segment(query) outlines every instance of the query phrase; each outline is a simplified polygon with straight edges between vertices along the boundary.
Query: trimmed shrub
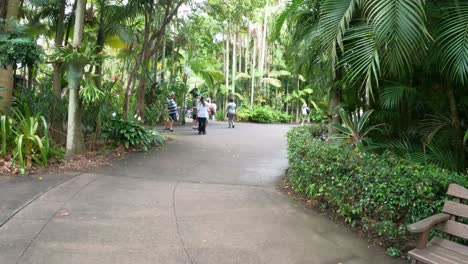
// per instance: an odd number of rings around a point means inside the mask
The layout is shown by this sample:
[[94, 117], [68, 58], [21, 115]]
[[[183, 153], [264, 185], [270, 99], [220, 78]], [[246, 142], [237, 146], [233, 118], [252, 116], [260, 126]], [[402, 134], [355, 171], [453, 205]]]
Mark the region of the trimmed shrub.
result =
[[289, 122], [289, 121], [291, 117], [288, 115], [282, 112], [271, 109], [269, 106], [255, 106], [253, 109], [251, 117], [251, 121], [253, 122], [260, 123], [272, 123], [285, 122], [283, 123]]
[[401, 248], [410, 237], [405, 226], [432, 215], [441, 212], [446, 196], [448, 185], [453, 182], [468, 187], [468, 177], [431, 165], [418, 164], [386, 152], [380, 155], [356, 152], [351, 149], [325, 143], [315, 138], [317, 130], [306, 127], [300, 127], [291, 130], [288, 134], [288, 151], [290, 184], [300, 193], [320, 200], [333, 209], [344, 218], [347, 223], [354, 225], [359, 225], [363, 228], [384, 238], [392, 245]]

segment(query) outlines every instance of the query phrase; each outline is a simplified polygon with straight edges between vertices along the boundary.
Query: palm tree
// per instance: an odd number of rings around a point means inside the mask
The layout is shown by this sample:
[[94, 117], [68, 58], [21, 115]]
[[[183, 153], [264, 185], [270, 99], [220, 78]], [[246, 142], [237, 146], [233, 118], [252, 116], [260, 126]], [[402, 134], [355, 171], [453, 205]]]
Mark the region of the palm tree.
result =
[[[84, 141], [81, 124], [79, 105], [78, 93], [83, 75], [83, 69], [84, 65], [79, 61], [73, 61], [68, 65], [69, 76], [68, 80], [70, 88], [69, 93], [68, 122], [66, 152], [66, 157], [71, 157], [75, 155], [80, 154], [85, 151]], [[75, 52], [81, 48], [83, 40], [84, 22], [86, 7], [86, 0], [77, 0], [77, 6], [74, 31], [73, 46]]]
[[[468, 3], [456, 1], [388, 0], [326, 0], [322, 1], [292, 0], [279, 20], [280, 24], [287, 20], [295, 26], [292, 38], [306, 45], [294, 45], [301, 48], [297, 53], [307, 54], [306, 59], [328, 64], [333, 82], [329, 84], [330, 90], [328, 114], [338, 123], [337, 106], [344, 103], [350, 109], [358, 107], [376, 108], [376, 120], [382, 116], [387, 106], [401, 106], [403, 100], [423, 96], [420, 101], [434, 100], [432, 92], [423, 89], [428, 86], [438, 93], [437, 104], [420, 106], [408, 104], [407, 113], [401, 108], [393, 108], [393, 119], [402, 115], [399, 126], [392, 126], [395, 134], [402, 129], [402, 120], [407, 129], [419, 122], [424, 122], [424, 116], [433, 113], [446, 113], [448, 108], [452, 127], [459, 131], [456, 142], [447, 145], [463, 146], [463, 134], [466, 129], [461, 120], [466, 113], [460, 113], [461, 103], [457, 101], [463, 93], [468, 79], [468, 15]], [[434, 108], [439, 105], [447, 105], [446, 109], [442, 107]], [[334, 134], [330, 128], [329, 134]]]

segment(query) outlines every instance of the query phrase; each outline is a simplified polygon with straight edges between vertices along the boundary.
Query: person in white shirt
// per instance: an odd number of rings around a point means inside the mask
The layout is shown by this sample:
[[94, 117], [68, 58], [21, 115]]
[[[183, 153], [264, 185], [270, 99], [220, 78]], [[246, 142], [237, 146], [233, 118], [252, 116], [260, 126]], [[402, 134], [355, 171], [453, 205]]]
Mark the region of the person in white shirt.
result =
[[236, 104], [235, 104], [233, 99], [230, 99], [228, 104], [227, 107], [228, 114], [229, 128], [234, 128], [234, 120], [236, 113]]
[[310, 110], [305, 102], [302, 107], [302, 113], [303, 117], [301, 125], [305, 125], [304, 124], [310, 112]]
[[210, 104], [206, 102], [206, 101], [205, 97], [201, 97], [200, 101], [197, 107], [198, 127], [198, 134], [206, 134], [206, 126], [207, 118], [209, 117], [209, 113], [208, 113], [210, 106]]

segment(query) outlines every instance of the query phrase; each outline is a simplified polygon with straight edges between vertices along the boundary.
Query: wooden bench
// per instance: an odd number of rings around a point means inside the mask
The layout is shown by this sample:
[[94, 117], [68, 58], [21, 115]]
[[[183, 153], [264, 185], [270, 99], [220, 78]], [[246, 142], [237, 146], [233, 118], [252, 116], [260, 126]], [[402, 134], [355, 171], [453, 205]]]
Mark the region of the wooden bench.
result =
[[[446, 201], [442, 213], [435, 215], [408, 226], [408, 230], [412, 233], [417, 233], [419, 236], [417, 241], [416, 248], [409, 252], [409, 255], [412, 259], [412, 263], [448, 264], [468, 264], [468, 247], [454, 242], [450, 240], [453, 236], [465, 239], [468, 239], [468, 225], [460, 222], [462, 218], [468, 219], [468, 206], [462, 202], [468, 200], [468, 189], [455, 184], [450, 184], [447, 194], [455, 199]], [[438, 230], [448, 234], [449, 239], [445, 239], [436, 237], [428, 244], [429, 232], [433, 226]]]

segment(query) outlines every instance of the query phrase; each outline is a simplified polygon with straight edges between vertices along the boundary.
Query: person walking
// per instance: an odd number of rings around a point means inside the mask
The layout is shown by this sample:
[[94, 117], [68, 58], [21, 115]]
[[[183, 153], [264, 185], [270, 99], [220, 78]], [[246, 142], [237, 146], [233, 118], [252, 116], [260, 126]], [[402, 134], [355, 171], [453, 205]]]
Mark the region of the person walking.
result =
[[216, 104], [214, 102], [213, 103], [209, 97], [207, 100], [207, 101], [210, 106], [209, 111], [209, 120], [214, 120], [214, 119], [216, 112]]
[[173, 127], [174, 122], [177, 121], [177, 114], [178, 108], [177, 110], [177, 105], [174, 99], [174, 94], [172, 91], [169, 95], [169, 98], [167, 98], [167, 108], [166, 110], [169, 115], [169, 117], [170, 118], [166, 119], [165, 128], [165, 130], [169, 130], [170, 132], [174, 132]]
[[233, 128], [235, 127], [234, 123], [234, 119], [236, 114], [236, 109], [237, 107], [235, 103], [234, 104], [234, 99], [231, 98], [227, 106], [229, 127], [230, 129], [231, 127]]
[[215, 121], [216, 119], [217, 106], [214, 100], [213, 102], [212, 100], [211, 104], [211, 108], [213, 111], [212, 120]]
[[304, 125], [305, 122], [308, 117], [309, 113], [310, 115], [310, 110], [306, 103], [304, 103], [302, 107], [302, 114], [303, 116], [301, 125]]
[[206, 134], [206, 125], [207, 119], [209, 116], [208, 112], [209, 110], [210, 105], [207, 103], [204, 97], [201, 97], [200, 101], [197, 108], [198, 126], [198, 134]]
[[192, 116], [193, 122], [192, 126], [193, 130], [197, 130], [198, 124], [197, 114], [198, 110], [198, 105], [200, 101], [200, 97], [199, 94], [195, 94], [192, 103]]

